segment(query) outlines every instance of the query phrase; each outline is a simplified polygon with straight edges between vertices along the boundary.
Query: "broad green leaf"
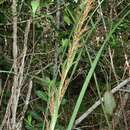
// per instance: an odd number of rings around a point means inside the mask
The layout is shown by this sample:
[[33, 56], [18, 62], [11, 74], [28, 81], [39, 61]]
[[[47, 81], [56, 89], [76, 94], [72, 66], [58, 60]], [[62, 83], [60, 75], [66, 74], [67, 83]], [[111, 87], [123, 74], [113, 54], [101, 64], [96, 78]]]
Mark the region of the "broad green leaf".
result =
[[114, 97], [112, 93], [108, 91], [106, 91], [104, 95], [104, 106], [107, 114], [112, 115], [113, 111], [116, 106], [116, 103]]
[[30, 2], [32, 3], [31, 4], [33, 15], [34, 17], [35, 15], [35, 14], [40, 4], [40, 1], [38, 0], [34, 0]]
[[40, 91], [36, 91], [36, 95], [41, 99], [42, 99], [42, 100], [47, 102], [48, 100], [48, 96], [45, 92], [38, 90]]

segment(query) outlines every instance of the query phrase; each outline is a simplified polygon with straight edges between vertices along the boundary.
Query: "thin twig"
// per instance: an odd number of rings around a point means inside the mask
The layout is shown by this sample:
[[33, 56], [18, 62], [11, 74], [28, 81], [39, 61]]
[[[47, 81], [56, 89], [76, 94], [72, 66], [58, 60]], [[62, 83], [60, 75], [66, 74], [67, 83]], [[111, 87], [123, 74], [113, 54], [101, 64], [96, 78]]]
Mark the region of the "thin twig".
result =
[[30, 98], [31, 94], [32, 86], [32, 79], [29, 83], [28, 88], [29, 86], [26, 98], [25, 105], [24, 105], [21, 117], [18, 123], [17, 124], [17, 130], [21, 130], [24, 117], [27, 110]]
[[18, 72], [18, 68], [17, 61], [18, 54], [17, 39], [17, 1], [15, 0], [13, 0], [12, 7], [13, 23], [13, 56], [14, 64], [13, 62], [14, 72], [17, 74], [15, 75], [14, 76], [14, 80], [12, 88], [12, 93], [11, 97], [12, 101], [11, 109], [12, 113], [12, 120], [11, 118], [12, 129], [14, 129], [16, 125], [16, 113], [17, 109], [16, 105], [17, 106], [16, 104], [17, 96], [16, 97], [17, 93], [17, 89], [16, 91], [18, 84], [18, 76], [17, 78], [18, 74], [17, 76]]
[[[99, 99], [96, 103], [95, 101], [95, 104], [94, 104], [83, 114], [75, 121], [75, 126], [79, 125], [84, 119], [88, 117], [88, 115], [90, 115], [101, 103], [101, 102]], [[121, 82], [121, 83], [111, 90], [111, 91], [113, 94], [120, 90], [120, 88], [124, 87], [125, 86], [130, 82], [130, 78], [129, 78], [125, 80]], [[102, 100], [103, 102], [103, 98], [102, 96]]]

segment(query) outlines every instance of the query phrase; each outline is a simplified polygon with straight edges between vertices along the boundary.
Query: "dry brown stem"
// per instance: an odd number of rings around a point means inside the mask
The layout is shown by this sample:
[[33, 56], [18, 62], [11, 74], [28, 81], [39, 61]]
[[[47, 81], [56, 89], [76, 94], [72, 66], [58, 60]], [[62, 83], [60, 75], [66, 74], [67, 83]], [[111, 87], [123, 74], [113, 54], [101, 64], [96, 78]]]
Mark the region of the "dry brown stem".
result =
[[[68, 52], [67, 62], [65, 67], [63, 68], [61, 76], [61, 82], [62, 80], [60, 87], [61, 85], [61, 89], [59, 90], [61, 90], [59, 95], [62, 95], [63, 98], [63, 90], [65, 90], [66, 92], [66, 90], [68, 86], [69, 82], [67, 82], [67, 84], [65, 83], [66, 81], [67, 76], [68, 72], [70, 68], [73, 63], [75, 56], [76, 53], [78, 48], [81, 47], [80, 42], [81, 37], [86, 30], [86, 27], [85, 29], [84, 24], [88, 16], [88, 14], [92, 8], [92, 6], [93, 0], [88, 0], [86, 4], [85, 8], [82, 14], [81, 15], [81, 16], [77, 25], [74, 33], [73, 40], [72, 44], [71, 44], [69, 49]], [[71, 80], [69, 79], [67, 79], [69, 81]], [[65, 86], [65, 89], [64, 88]]]
[[[50, 129], [53, 130], [54, 130], [55, 125], [57, 120], [58, 114], [58, 112], [62, 99], [63, 98], [66, 91], [68, 87], [70, 80], [71, 80], [70, 77], [68, 79], [68, 72], [69, 72], [71, 67], [73, 64], [75, 57], [76, 54], [79, 47], [80, 47], [80, 43], [81, 37], [85, 31], [86, 30], [84, 26], [85, 25], [87, 24], [85, 22], [88, 16], [88, 14], [92, 8], [92, 6], [93, 0], [87, 0], [87, 2], [85, 8], [83, 12], [81, 12], [81, 16], [74, 31], [74, 34], [72, 44], [70, 44], [68, 51], [67, 58], [62, 69], [61, 76], [61, 80], [58, 90], [58, 94], [56, 93], [57, 96], [56, 97], [55, 101], [51, 102], [50, 105], [51, 103], [50, 109], [50, 111], [52, 111], [51, 109], [53, 108], [57, 108], [57, 110], [53, 111], [52, 116], [52, 119], [50, 125]], [[52, 105], [53, 103], [53, 107]]]

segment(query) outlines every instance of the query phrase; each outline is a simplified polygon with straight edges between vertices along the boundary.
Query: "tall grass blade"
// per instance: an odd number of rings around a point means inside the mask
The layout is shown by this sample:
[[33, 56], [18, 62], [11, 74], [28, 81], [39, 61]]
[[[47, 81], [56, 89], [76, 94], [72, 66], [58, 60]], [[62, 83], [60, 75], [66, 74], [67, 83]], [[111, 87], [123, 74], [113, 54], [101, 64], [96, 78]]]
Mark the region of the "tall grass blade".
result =
[[72, 116], [68, 125], [67, 130], [71, 130], [72, 128], [77, 114], [82, 101], [87, 88], [91, 78], [93, 74], [99, 60], [99, 57], [100, 59], [102, 53], [105, 46], [107, 45], [108, 41], [112, 35], [113, 33], [121, 23], [126, 16], [130, 13], [130, 11], [128, 11], [124, 16], [114, 27], [109, 33], [100, 49], [98, 52], [96, 57], [92, 64], [92, 65], [87, 76], [86, 77], [85, 81], [82, 88], [76, 103], [74, 110], [72, 114]]

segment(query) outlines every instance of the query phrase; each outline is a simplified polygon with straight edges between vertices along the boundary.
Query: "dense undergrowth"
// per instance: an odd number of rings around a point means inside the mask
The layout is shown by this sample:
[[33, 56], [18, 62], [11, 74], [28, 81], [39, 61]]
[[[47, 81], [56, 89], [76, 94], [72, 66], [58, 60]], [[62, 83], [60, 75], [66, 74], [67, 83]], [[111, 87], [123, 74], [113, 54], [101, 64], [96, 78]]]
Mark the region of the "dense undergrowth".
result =
[[130, 69], [130, 18], [130, 4], [129, 0], [96, 0], [98, 1], [90, 0], [45, 0], [18, 0], [1, 0], [0, 3], [0, 130], [84, 130], [130, 130], [130, 112], [129, 91], [130, 87], [129, 83]]

